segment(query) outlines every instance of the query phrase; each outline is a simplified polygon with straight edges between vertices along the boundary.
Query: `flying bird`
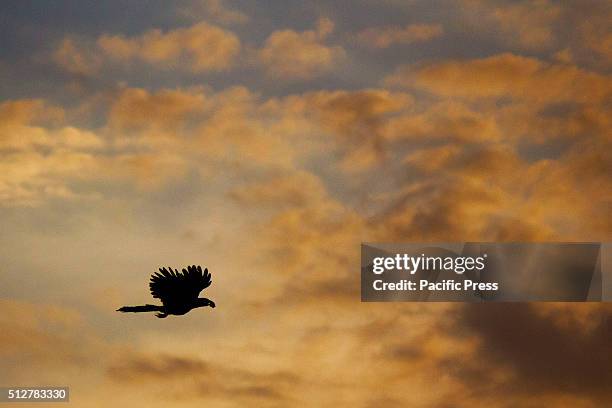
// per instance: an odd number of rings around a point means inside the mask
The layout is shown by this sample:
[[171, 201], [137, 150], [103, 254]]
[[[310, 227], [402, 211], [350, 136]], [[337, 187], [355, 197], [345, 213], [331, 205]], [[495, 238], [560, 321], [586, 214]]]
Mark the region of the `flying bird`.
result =
[[164, 318], [170, 315], [183, 315], [195, 308], [209, 306], [214, 308], [215, 304], [212, 300], [198, 297], [201, 291], [210, 286], [212, 282], [208, 269], [202, 270], [201, 266], [192, 266], [184, 267], [180, 273], [177, 269], [167, 268], [160, 268], [158, 272], [152, 273], [149, 285], [151, 293], [153, 297], [161, 300], [162, 306], [149, 304], [137, 306], [123, 306], [116, 311], [137, 313], [142, 312], [156, 312], [157, 318]]

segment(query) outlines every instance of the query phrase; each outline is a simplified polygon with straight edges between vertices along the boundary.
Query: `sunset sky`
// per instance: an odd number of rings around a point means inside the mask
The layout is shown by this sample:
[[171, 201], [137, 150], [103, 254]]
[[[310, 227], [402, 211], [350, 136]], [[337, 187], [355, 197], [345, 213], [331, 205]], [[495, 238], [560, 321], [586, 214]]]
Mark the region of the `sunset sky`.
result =
[[[7, 1], [0, 8], [0, 385], [69, 385], [73, 407], [330, 407], [602, 407], [612, 403], [612, 306], [604, 304], [454, 304], [360, 303], [360, 242], [563, 241], [612, 241], [612, 5], [609, 1], [497, 0], [176, 1]], [[147, 284], [150, 274], [162, 266], [180, 267], [198, 263], [212, 271], [213, 285], [205, 292], [218, 306], [160, 320], [151, 314], [123, 315], [114, 311], [119, 305], [152, 303]]]

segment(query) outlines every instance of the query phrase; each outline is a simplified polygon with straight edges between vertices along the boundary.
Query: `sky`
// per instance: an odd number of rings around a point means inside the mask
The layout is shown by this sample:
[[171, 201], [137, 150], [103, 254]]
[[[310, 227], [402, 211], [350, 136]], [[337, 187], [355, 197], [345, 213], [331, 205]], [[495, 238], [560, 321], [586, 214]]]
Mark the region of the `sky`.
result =
[[[45, 2], [8, 0], [0, 5], [0, 384], [70, 386], [72, 407], [167, 407], [318, 406], [447, 408], [452, 407], [602, 407], [612, 402], [612, 308], [606, 304], [519, 303], [501, 304], [360, 303], [360, 242], [567, 241], [611, 241], [612, 165], [612, 4], [607, 1], [500, 0], [256, 1], [213, 0], [101, 2], [79, 0]], [[195, 263], [210, 268], [214, 283], [205, 293], [217, 306], [162, 320], [149, 315], [121, 315], [114, 310], [121, 305], [151, 303], [147, 285], [150, 274], [162, 266], [180, 267]]]

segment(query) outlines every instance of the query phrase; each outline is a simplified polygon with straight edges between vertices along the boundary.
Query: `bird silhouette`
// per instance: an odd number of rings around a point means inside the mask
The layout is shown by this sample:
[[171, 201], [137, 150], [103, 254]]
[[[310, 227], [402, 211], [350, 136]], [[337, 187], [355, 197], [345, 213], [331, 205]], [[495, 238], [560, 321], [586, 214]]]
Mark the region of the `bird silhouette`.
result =
[[144, 312], [156, 312], [157, 318], [164, 318], [170, 315], [183, 315], [195, 308], [209, 306], [214, 308], [215, 304], [212, 300], [198, 297], [201, 291], [210, 286], [212, 282], [208, 269], [202, 270], [201, 266], [192, 266], [184, 267], [180, 273], [177, 269], [167, 268], [160, 268], [158, 272], [152, 273], [149, 285], [151, 293], [153, 297], [161, 300], [162, 306], [149, 304], [136, 306], [123, 306], [116, 311], [137, 313]]

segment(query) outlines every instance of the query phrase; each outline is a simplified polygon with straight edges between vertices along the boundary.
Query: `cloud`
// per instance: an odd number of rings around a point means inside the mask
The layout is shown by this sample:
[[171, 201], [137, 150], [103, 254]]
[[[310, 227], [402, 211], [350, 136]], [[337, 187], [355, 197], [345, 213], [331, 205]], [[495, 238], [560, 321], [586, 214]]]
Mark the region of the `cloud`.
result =
[[515, 152], [507, 146], [496, 144], [471, 146], [470, 148], [464, 148], [456, 144], [447, 144], [437, 147], [420, 149], [410, 154], [406, 159], [407, 164], [424, 172], [436, 174], [445, 173], [457, 175], [461, 174], [477, 176], [482, 173], [492, 176], [503, 176], [514, 169], [523, 165]]
[[52, 53], [52, 60], [60, 67], [70, 73], [92, 77], [98, 74], [102, 67], [117, 65], [130, 66], [134, 63], [148, 64], [163, 70], [182, 69], [195, 73], [226, 71], [232, 67], [241, 49], [240, 39], [232, 32], [204, 22], [200, 22], [191, 26], [165, 31], [154, 29], [147, 31], [140, 35], [130, 37], [116, 34], [103, 34], [93, 43], [83, 40], [78, 42], [72, 37], [65, 37]]
[[503, 135], [498, 123], [492, 115], [473, 109], [462, 103], [454, 101], [444, 100], [443, 101], [430, 104], [420, 110], [406, 113], [389, 118], [383, 128], [384, 137], [391, 140], [403, 139], [424, 142], [451, 140], [459, 142], [482, 142], [500, 140]]
[[52, 57], [55, 63], [61, 68], [72, 74], [87, 76], [91, 76], [99, 72], [102, 62], [102, 58], [96, 53], [91, 51], [91, 49], [83, 45], [78, 45], [74, 39], [66, 37], [55, 50]]
[[[261, 102], [256, 94], [243, 87], [232, 87], [219, 92], [214, 92], [200, 88], [182, 89], [163, 89], [153, 93], [140, 89], [129, 88], [120, 92], [110, 107], [106, 131], [114, 135], [115, 143], [127, 152], [135, 150], [137, 155], [130, 154], [120, 158], [124, 165], [135, 165], [146, 174], [169, 174], [161, 179], [162, 185], [167, 181], [176, 180], [191, 171], [207, 177], [213, 174], [260, 170], [264, 168], [288, 168], [294, 159], [294, 149], [287, 137], [270, 128], [270, 123], [278, 122], [278, 118], [261, 111]], [[120, 173], [137, 174], [125, 167], [118, 166]]]
[[602, 75], [584, 70], [574, 66], [551, 64], [532, 58], [506, 53], [485, 58], [460, 61], [452, 60], [414, 66], [403, 66], [385, 80], [387, 84], [421, 89], [443, 96], [454, 96], [467, 98], [502, 97], [510, 97], [534, 101], [557, 102], [565, 101], [586, 102], [602, 101], [610, 94], [612, 87], [610, 79]]
[[[467, 60], [451, 60], [418, 64], [401, 68], [386, 80], [388, 84], [428, 93], [431, 98], [418, 100], [412, 108], [386, 119], [381, 132], [390, 148], [402, 156], [406, 171], [396, 192], [381, 199], [388, 207], [372, 219], [380, 229], [382, 236], [416, 240], [482, 239], [501, 240], [577, 240], [598, 237], [603, 240], [609, 228], [604, 209], [611, 199], [604, 174], [610, 172], [609, 139], [605, 136], [610, 114], [606, 101], [611, 93], [612, 83], [609, 77], [565, 63], [558, 64], [512, 54], [499, 54], [491, 57]], [[563, 214], [570, 210], [574, 216], [570, 221]]]
[[509, 2], [493, 0], [465, 0], [461, 2], [463, 6], [462, 11], [465, 15], [466, 19], [477, 30], [486, 32], [503, 43], [519, 49], [530, 50], [537, 50], [550, 47], [555, 43], [556, 39], [555, 33], [556, 25], [561, 15], [563, 6], [547, 0], [524, 0], [516, 2]]
[[[598, 305], [576, 305], [572, 310], [588, 310], [594, 314], [594, 327], [587, 331], [582, 330], [578, 327], [573, 330], [562, 329], [554, 320], [539, 313], [537, 305], [523, 304], [506, 305], [502, 304], [492, 304], [485, 308], [480, 305], [467, 305], [458, 310], [456, 329], [481, 338], [483, 361], [489, 361], [483, 368], [493, 364], [507, 365], [513, 372], [513, 376], [505, 385], [500, 387], [504, 392], [521, 396], [527, 399], [532, 395], [558, 393], [562, 390], [570, 394], [586, 397], [594, 401], [604, 401], [610, 399], [610, 393], [605, 386], [610, 380], [610, 334], [608, 325], [611, 316], [609, 307]], [[471, 381], [466, 372], [465, 380], [468, 385]]]
[[[75, 199], [100, 197], [104, 193], [96, 188], [111, 182], [151, 191], [180, 180], [190, 173], [210, 174], [234, 169], [288, 168], [295, 158], [295, 149], [285, 135], [275, 128], [282, 120], [278, 113], [267, 112], [259, 98], [245, 88], [237, 87], [215, 93], [202, 88], [164, 89], [154, 92], [139, 88], [123, 88], [101, 101], [94, 109], [107, 114], [101, 117], [102, 124], [93, 130], [72, 126], [63, 110], [39, 100], [23, 100], [9, 101], [0, 105], [0, 153], [4, 159], [0, 165], [3, 171], [0, 180], [0, 201], [5, 205], [38, 205], [51, 198]], [[82, 193], [76, 193], [77, 184]]]
[[163, 89], [153, 92], [137, 88], [127, 88], [120, 91], [112, 102], [108, 114], [107, 131], [115, 135], [117, 144], [127, 149], [136, 148], [146, 152], [156, 152], [158, 148], [181, 156], [203, 170], [209, 164], [207, 170], [214, 171], [225, 170], [224, 166], [240, 168], [271, 167], [288, 167], [294, 158], [294, 150], [290, 142], [290, 136], [279, 133], [274, 127], [279, 120], [279, 112], [267, 112], [257, 94], [244, 87], [231, 87], [218, 92], [197, 87], [185, 89]]
[[[15, 378], [19, 377], [26, 367], [35, 368], [38, 373], [29, 373], [37, 378], [48, 378], [52, 374], [62, 370], [71, 371], [81, 367], [89, 367], [95, 360], [91, 353], [97, 351], [103, 350], [106, 346], [96, 338], [95, 334], [86, 324], [80, 312], [74, 309], [47, 303], [34, 303], [15, 299], [3, 298], [0, 302], [3, 312], [0, 318], [0, 360], [6, 368], [6, 372], [1, 374], [5, 381], [9, 379], [11, 375]], [[17, 359], [22, 363], [18, 365], [8, 363]], [[55, 350], [51, 354], [48, 350]]]
[[[5, 101], [0, 104], [0, 119], [2, 126], [18, 126], [24, 122], [31, 122], [42, 124], [47, 123], [55, 123], [63, 119], [65, 113], [63, 109], [58, 107], [47, 104], [43, 99], [22, 99], [18, 100], [9, 100]], [[2, 140], [6, 140], [11, 135], [5, 134]]]
[[[431, 121], [418, 121], [409, 114], [399, 117], [393, 128], [391, 145], [399, 152], [406, 152], [403, 161], [405, 171], [394, 194], [382, 197], [388, 208], [372, 219], [373, 226], [380, 228], [382, 237], [389, 239], [434, 240], [470, 239], [477, 240], [577, 240], [597, 237], [603, 240], [609, 227], [605, 213], [611, 198], [605, 174], [610, 171], [609, 143], [604, 135], [606, 130], [597, 122], [591, 121], [580, 130], [580, 138], [555, 134], [552, 128], [549, 133], [534, 130], [539, 116], [526, 108], [521, 115], [513, 115], [510, 121], [503, 109], [478, 114], [485, 123], [492, 123], [493, 137], [463, 137], [480, 132], [486, 136], [485, 127], [474, 127], [473, 121], [457, 120], [446, 126], [418, 126]], [[558, 147], [553, 157], [543, 158], [526, 154], [531, 149], [547, 152], [553, 145]], [[560, 120], [558, 128], [569, 128], [574, 120], [570, 115]], [[432, 109], [437, 115], [445, 113], [441, 106], [433, 105]], [[539, 132], [543, 139], [529, 138], [529, 132]], [[570, 220], [565, 215], [569, 210], [574, 215]], [[512, 124], [521, 122], [525, 130]]]
[[103, 35], [97, 39], [97, 46], [109, 57], [119, 61], [126, 62], [137, 60], [163, 67], [173, 69], [185, 66], [194, 73], [213, 71], [222, 71], [231, 67], [240, 49], [240, 42], [237, 36], [231, 32], [210, 24], [202, 22], [186, 28], [180, 28], [164, 32], [158, 29], [151, 30], [134, 37], [127, 37], [120, 35]]
[[325, 194], [325, 189], [320, 180], [313, 175], [303, 171], [299, 171], [294, 174], [285, 174], [273, 175], [272, 178], [262, 183], [255, 183], [237, 188], [230, 192], [230, 197], [242, 205], [258, 206], [265, 207], [266, 205], [279, 206], [300, 206], [318, 199]]
[[328, 91], [308, 92], [301, 95], [290, 96], [281, 101], [274, 101], [268, 105], [280, 111], [286, 116], [299, 123], [303, 129], [310, 129], [314, 133], [329, 135], [335, 143], [335, 148], [342, 158], [340, 165], [344, 170], [353, 171], [366, 169], [383, 159], [386, 153], [386, 147], [384, 132], [385, 125], [393, 116], [411, 106], [414, 101], [409, 94], [400, 92], [392, 92], [382, 89], [365, 89], [353, 91]]
[[221, 168], [229, 167], [234, 171], [251, 171], [255, 169], [285, 169], [292, 166], [295, 158], [297, 147], [291, 134], [283, 134], [277, 127], [279, 120], [278, 112], [274, 113], [266, 110], [263, 102], [258, 95], [243, 87], [232, 87], [215, 94], [211, 114], [205, 117], [194, 130], [194, 148], [210, 161]]
[[253, 371], [242, 368], [229, 368], [201, 360], [197, 358], [169, 355], [157, 355], [140, 353], [140, 355], [124, 356], [123, 360], [110, 366], [107, 371], [108, 376], [121, 385], [129, 385], [138, 384], [142, 387], [148, 385], [156, 388], [160, 384], [164, 384], [163, 392], [153, 391], [163, 399], [180, 400], [195, 400], [217, 401], [232, 398], [244, 401], [258, 401], [263, 404], [285, 402], [289, 401], [289, 390], [296, 385], [297, 377], [291, 373], [279, 371], [270, 373]]
[[3, 159], [0, 163], [1, 172], [0, 181], [0, 203], [11, 205], [35, 205], [45, 198], [70, 198], [79, 196], [67, 186], [64, 178], [71, 177], [80, 178], [95, 167], [93, 154], [104, 146], [102, 139], [93, 132], [71, 126], [62, 125], [64, 114], [62, 109], [47, 104], [39, 100], [17, 100], [4, 102], [0, 106], [0, 155]]
[[[159, 188], [171, 180], [176, 180], [185, 174], [188, 160], [183, 156], [185, 148], [181, 141], [169, 139], [168, 134], [193, 113], [203, 110], [203, 96], [194, 91], [163, 90], [157, 94], [152, 95], [141, 89], [128, 89], [120, 93], [109, 111], [107, 125], [103, 128], [89, 130], [70, 125], [63, 110], [40, 100], [23, 100], [9, 101], [0, 105], [0, 171], [0, 204], [12, 206], [38, 206], [52, 199], [72, 200], [100, 198], [101, 193], [97, 188], [109, 181], [116, 183], [124, 182], [147, 190]], [[152, 150], [154, 140], [159, 140], [155, 147], [165, 146], [166, 150], [162, 152]]]
[[108, 168], [106, 175], [107, 178], [119, 182], [124, 182], [130, 185], [134, 185], [142, 191], [153, 191], [158, 190], [172, 183], [180, 182], [187, 174], [190, 167], [188, 159], [175, 152], [169, 152], [165, 154], [144, 151], [137, 153], [122, 153], [108, 159], [102, 158], [98, 161], [101, 168]]
[[404, 27], [398, 26], [392, 26], [369, 28], [362, 31], [357, 34], [357, 40], [368, 46], [376, 48], [387, 48], [395, 44], [409, 44], [419, 42], [424, 42], [443, 35], [443, 27], [439, 24], [412, 24]]
[[259, 61], [264, 67], [269, 77], [290, 80], [302, 80], [309, 79], [323, 75], [333, 70], [345, 55], [344, 49], [339, 46], [326, 45], [324, 41], [333, 30], [334, 24], [328, 18], [320, 18], [315, 29], [302, 32], [297, 32], [293, 30], [282, 30], [273, 32], [267, 39], [263, 47], [258, 52]]
[[610, 32], [607, 22], [612, 18], [612, 10], [605, 1], [594, 0], [587, 3], [576, 1], [569, 3], [565, 15], [564, 27], [574, 27], [576, 31], [571, 33], [571, 40], [568, 44], [573, 54], [578, 55], [581, 63], [591, 65], [605, 72], [609, 72], [609, 69], [612, 65], [612, 32]]
[[[596, 233], [603, 237], [609, 224], [602, 215], [608, 202], [606, 173], [610, 163], [605, 132], [609, 121], [605, 106], [599, 103], [606, 96], [607, 77], [571, 66], [546, 63], [536, 59], [504, 54], [483, 59], [433, 63], [400, 72], [403, 83], [432, 95], [420, 100], [406, 93], [379, 89], [317, 91], [266, 99], [241, 86], [216, 92], [203, 88], [149, 90], [123, 87], [111, 98], [105, 124], [97, 130], [87, 130], [64, 124], [56, 112], [56, 125], [34, 126], [28, 117], [51, 115], [15, 105], [1, 118], [32, 137], [10, 138], [15, 132], [6, 132], [5, 143], [15, 150], [18, 143], [25, 144], [5, 162], [4, 202], [39, 203], [43, 197], [77, 198], [75, 183], [84, 181], [93, 187], [105, 179], [153, 192], [191, 176], [243, 177], [250, 182], [268, 178], [265, 184], [233, 189], [232, 196], [238, 204], [275, 203], [284, 209], [286, 220], [276, 206], [278, 219], [272, 230], [282, 230], [291, 219], [318, 219], [318, 211], [310, 203], [313, 197], [324, 196], [329, 179], [343, 183], [345, 190], [328, 208], [348, 216], [351, 233], [365, 230], [379, 236], [437, 239], [468, 236], [474, 239], [574, 239]], [[468, 78], [472, 69], [477, 76], [454, 88], [455, 78]], [[368, 169], [373, 177], [352, 178], [348, 175]], [[323, 177], [304, 170], [315, 162]], [[385, 171], [391, 176], [385, 184], [374, 181]], [[573, 221], [561, 221], [568, 210], [577, 215]], [[375, 191], [368, 198], [358, 192], [365, 188]], [[549, 154], [553, 142], [564, 141]], [[585, 180], [574, 174], [591, 174]]]
[[294, 304], [302, 304], [314, 298], [321, 302], [342, 302], [355, 295], [358, 288], [350, 277], [349, 269], [358, 265], [353, 248], [357, 243], [363, 220], [357, 213], [330, 195], [327, 187], [319, 177], [304, 171], [289, 171], [279, 175], [275, 174], [265, 175], [252, 182], [236, 188], [228, 194], [241, 208], [253, 215], [252, 233], [260, 237], [254, 248], [261, 259], [258, 264], [278, 276], [278, 281], [274, 289], [266, 288], [253, 298], [256, 305], [263, 301], [267, 303], [274, 299], [285, 299], [288, 295]]
[[189, 118], [205, 112], [208, 106], [208, 101], [204, 91], [198, 88], [186, 89], [163, 89], [155, 93], [139, 88], [127, 88], [120, 91], [110, 108], [108, 121], [110, 126], [126, 130], [158, 129], [165, 130], [176, 130], [178, 126], [186, 122]]
[[496, 43], [498, 49], [516, 52], [524, 51], [531, 55], [538, 54], [542, 58], [544, 53], [565, 53], [564, 58], [570, 57], [581, 67], [607, 72], [611, 62], [610, 41], [610, 33], [606, 23], [611, 19], [612, 11], [606, 2], [599, 0], [554, 2], [549, 0], [526, 0], [518, 1], [490, 0], [463, 0], [457, 3], [460, 7], [455, 15], [459, 14], [463, 32], [469, 32]]
[[[499, 240], [498, 229], [504, 224], [502, 214], [516, 222], [524, 217], [510, 211], [504, 211], [503, 208], [512, 208], [511, 195], [502, 188], [490, 188], [480, 180], [459, 176], [437, 174], [428, 178], [423, 182], [407, 183], [405, 190], [388, 209], [372, 219], [372, 225], [381, 230], [380, 234], [392, 241], [407, 239], [415, 241], [466, 240], [486, 239]], [[540, 228], [538, 234], [545, 234], [546, 229]], [[533, 228], [528, 232], [532, 235], [537, 230]], [[516, 228], [515, 233], [519, 233], [522, 229]], [[516, 236], [517, 240], [528, 238]], [[528, 223], [527, 218], [521, 222]]]

